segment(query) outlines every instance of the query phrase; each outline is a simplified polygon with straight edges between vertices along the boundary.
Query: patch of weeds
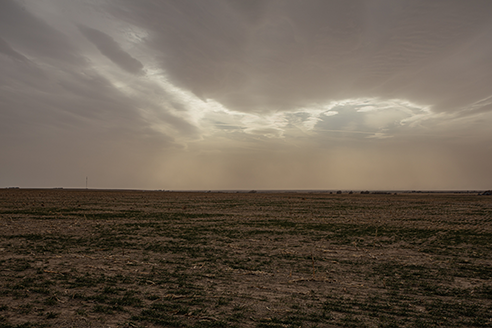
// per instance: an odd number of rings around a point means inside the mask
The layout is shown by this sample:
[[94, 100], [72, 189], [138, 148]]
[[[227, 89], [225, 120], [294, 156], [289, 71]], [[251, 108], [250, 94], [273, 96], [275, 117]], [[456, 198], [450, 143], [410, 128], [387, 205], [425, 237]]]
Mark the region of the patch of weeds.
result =
[[171, 313], [174, 314], [179, 314], [183, 315], [188, 313], [189, 312], [189, 308], [176, 303], [155, 303], [150, 307], [154, 310]]
[[136, 316], [132, 316], [130, 320], [139, 321], [144, 321], [152, 323], [160, 326], [167, 327], [185, 327], [184, 323], [180, 320], [174, 318], [166, 313], [152, 309], [146, 309], [142, 310], [140, 314]]
[[11, 294], [14, 299], [18, 299], [27, 298], [29, 297], [29, 294], [25, 291], [14, 291], [12, 292], [11, 293]]
[[118, 294], [120, 290], [116, 288], [108, 286], [106, 286], [102, 291], [103, 294]]
[[109, 306], [106, 306], [98, 304], [99, 305], [95, 305], [92, 310], [95, 313], [112, 314], [114, 314], [113, 308]]
[[245, 318], [245, 314], [241, 312], [233, 312], [230, 316], [228, 320], [231, 321], [235, 322], [240, 321], [240, 320]]
[[84, 275], [86, 276], [80, 276], [75, 278], [73, 282], [69, 282], [69, 288], [76, 288], [89, 287], [93, 287], [97, 286], [99, 282], [94, 277], [89, 274]]
[[42, 294], [45, 295], [50, 295], [51, 291], [48, 289], [44, 287], [34, 287], [30, 289], [31, 292], [36, 293]]
[[452, 302], [445, 302], [441, 300], [436, 300], [426, 305], [427, 310], [428, 309], [429, 313], [436, 317], [452, 317], [456, 316], [475, 317], [479, 313], [481, 309], [478, 304], [471, 303], [467, 303], [459, 302], [460, 303]]
[[343, 298], [337, 298], [335, 299], [329, 299], [322, 303], [322, 309], [325, 311], [336, 312], [347, 313], [351, 313], [354, 311], [353, 310], [349, 303], [348, 305]]
[[159, 296], [154, 294], [149, 294], [151, 295], [147, 295], [146, 298], [147, 299], [153, 301], [160, 299], [160, 297]]
[[275, 317], [267, 319], [262, 319], [258, 325], [256, 326], [259, 327], [263, 328], [284, 327], [297, 327], [302, 326], [302, 321], [296, 316], [288, 316], [282, 319]]
[[200, 321], [196, 323], [193, 327], [196, 328], [223, 328], [234, 327], [234, 325], [230, 326], [232, 325], [229, 323], [224, 322], [220, 320], [200, 320]]
[[253, 221], [249, 223], [250, 226], [257, 227], [265, 228], [268, 227], [274, 227], [292, 229], [296, 228], [298, 224], [295, 222], [290, 221], [286, 220], [275, 219], [271, 219], [269, 220]]
[[59, 313], [52, 312], [48, 312], [46, 315], [46, 318], [49, 319], [53, 319], [58, 317], [59, 315]]
[[18, 272], [22, 272], [27, 270], [31, 268], [31, 264], [26, 260], [17, 260], [11, 268], [14, 271]]
[[296, 304], [292, 304], [291, 307], [292, 309], [297, 310], [301, 308], [300, 305]]
[[477, 327], [488, 327], [492, 326], [490, 324], [491, 319], [486, 317], [476, 317], [471, 320], [470, 324]]
[[479, 232], [472, 230], [460, 230], [458, 231], [450, 231], [444, 235], [434, 242], [437, 246], [447, 245], [456, 246], [463, 244], [468, 245], [473, 245], [482, 246], [490, 249], [490, 241], [492, 238], [492, 233]]
[[114, 276], [110, 282], [113, 283], [128, 284], [132, 284], [135, 282], [134, 278], [128, 276], [124, 276], [120, 274], [117, 274], [119, 275]]
[[47, 325], [43, 324], [33, 324], [29, 322], [26, 322], [21, 324], [15, 325], [16, 326], [3, 322], [6, 321], [3, 317], [0, 317], [0, 328], [24, 328], [39, 327], [39, 328], [43, 327], [47, 327]]
[[489, 280], [492, 279], [492, 267], [489, 265], [473, 265], [470, 264], [466, 265], [458, 265], [456, 268], [457, 271], [453, 273], [455, 276], [462, 277], [476, 278], [487, 279]]
[[240, 304], [236, 305], [232, 308], [232, 311], [236, 312], [240, 311], [244, 311], [247, 310], [247, 306], [243, 305], [238, 305]]
[[19, 307], [18, 312], [21, 314], [29, 314], [31, 311], [33, 307], [32, 304], [24, 304], [20, 306]]
[[426, 328], [435, 327], [437, 326], [429, 322], [425, 321], [421, 318], [416, 318], [414, 322], [414, 327], [417, 328]]
[[362, 320], [358, 318], [353, 316], [354, 315], [349, 314], [340, 319], [341, 322], [343, 327], [355, 327], [359, 328], [363, 327], [367, 327], [367, 326]]
[[257, 328], [284, 328], [285, 326], [283, 324], [268, 322], [261, 322], [256, 325]]
[[81, 316], [85, 316], [87, 315], [87, 311], [84, 309], [79, 309], [76, 311], [76, 315], [77, 314]]
[[382, 315], [379, 319], [379, 321], [378, 328], [396, 328], [400, 327], [400, 326], [396, 319], [394, 318], [383, 316]]
[[120, 306], [125, 306], [140, 307], [143, 305], [143, 301], [140, 299], [135, 297], [130, 294], [128, 294], [120, 298], [115, 298], [108, 300], [108, 304], [112, 304]]
[[92, 301], [98, 303], [106, 303], [109, 297], [107, 295], [101, 294], [98, 294], [94, 295], [85, 297], [86, 300]]
[[216, 302], [216, 307], [224, 306], [230, 304], [230, 302], [233, 300], [228, 298], [219, 297]]
[[492, 286], [486, 285], [484, 284], [479, 287], [475, 288], [475, 293], [487, 299], [492, 299]]
[[326, 311], [322, 311], [321, 313], [314, 313], [310, 314], [310, 321], [319, 322], [333, 320], [334, 318], [330, 312]]
[[388, 300], [383, 300], [378, 297], [371, 297], [364, 302], [356, 302], [360, 309], [369, 312], [367, 313], [371, 316], [377, 317], [382, 314], [404, 315], [406, 314], [403, 310], [398, 308], [396, 304], [397, 300], [394, 300], [391, 305]]
[[54, 296], [46, 298], [44, 302], [43, 302], [45, 305], [52, 306], [56, 305], [58, 303], [58, 299], [55, 297]]

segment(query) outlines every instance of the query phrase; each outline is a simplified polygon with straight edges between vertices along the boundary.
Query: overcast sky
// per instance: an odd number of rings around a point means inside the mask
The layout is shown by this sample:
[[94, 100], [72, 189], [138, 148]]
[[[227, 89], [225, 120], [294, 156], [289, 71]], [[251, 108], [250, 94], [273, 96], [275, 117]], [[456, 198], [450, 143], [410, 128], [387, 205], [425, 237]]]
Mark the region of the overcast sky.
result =
[[0, 187], [84, 187], [88, 176], [89, 188], [203, 189], [492, 189], [492, 1], [486, 0], [160, 0], [0, 0]]

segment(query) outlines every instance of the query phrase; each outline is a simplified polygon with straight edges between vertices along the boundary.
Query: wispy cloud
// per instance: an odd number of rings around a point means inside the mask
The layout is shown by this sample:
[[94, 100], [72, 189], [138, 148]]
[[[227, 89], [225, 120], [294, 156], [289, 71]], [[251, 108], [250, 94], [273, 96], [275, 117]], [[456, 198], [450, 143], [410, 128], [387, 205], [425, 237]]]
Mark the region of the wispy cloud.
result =
[[79, 26], [79, 29], [85, 37], [93, 43], [103, 55], [110, 59], [113, 62], [123, 69], [131, 73], [137, 74], [141, 72], [144, 66], [141, 62], [134, 58], [122, 49], [120, 45], [110, 36], [96, 29], [91, 28], [84, 26]]

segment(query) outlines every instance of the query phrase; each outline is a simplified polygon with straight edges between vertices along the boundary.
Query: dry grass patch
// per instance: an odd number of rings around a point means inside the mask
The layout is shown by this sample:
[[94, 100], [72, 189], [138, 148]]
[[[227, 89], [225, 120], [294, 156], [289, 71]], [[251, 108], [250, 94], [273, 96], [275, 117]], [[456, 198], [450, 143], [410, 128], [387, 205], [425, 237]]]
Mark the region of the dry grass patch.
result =
[[29, 190], [0, 190], [0, 327], [321, 327], [492, 327], [492, 198], [466, 194], [339, 195], [285, 193], [281, 194], [185, 193], [125, 191]]

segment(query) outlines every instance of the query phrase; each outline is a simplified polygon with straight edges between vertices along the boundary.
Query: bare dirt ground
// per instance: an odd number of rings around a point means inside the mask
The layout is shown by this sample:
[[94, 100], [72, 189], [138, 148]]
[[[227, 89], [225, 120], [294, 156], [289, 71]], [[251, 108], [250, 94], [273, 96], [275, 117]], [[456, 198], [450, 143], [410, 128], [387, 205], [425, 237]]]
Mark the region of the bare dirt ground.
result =
[[126, 191], [56, 190], [0, 190], [0, 328], [5, 327], [492, 327], [492, 197], [467, 194], [401, 194], [397, 195], [306, 193], [190, 193]]

